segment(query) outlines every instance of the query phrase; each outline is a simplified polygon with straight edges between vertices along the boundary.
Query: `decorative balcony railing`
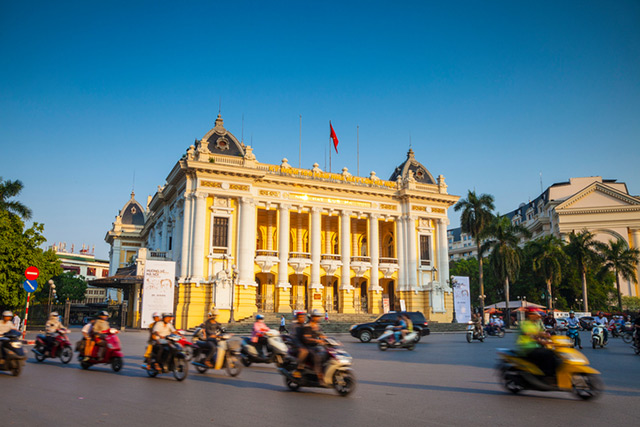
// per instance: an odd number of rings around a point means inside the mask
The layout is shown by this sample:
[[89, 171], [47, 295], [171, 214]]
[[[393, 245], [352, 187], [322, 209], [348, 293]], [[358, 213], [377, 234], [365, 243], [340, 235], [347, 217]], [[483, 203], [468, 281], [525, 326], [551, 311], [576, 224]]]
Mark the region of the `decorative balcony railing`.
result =
[[420, 266], [423, 267], [431, 267], [431, 260], [425, 259], [421, 259], [420, 262]]
[[256, 257], [262, 256], [271, 257], [278, 257], [278, 252], [273, 250], [266, 250], [260, 249], [256, 251]]
[[382, 256], [379, 260], [379, 263], [382, 264], [398, 264], [398, 262], [397, 258], [383, 257]]
[[311, 254], [308, 252], [290, 252], [289, 257], [292, 258], [296, 258], [311, 259]]
[[356, 262], [369, 263], [371, 262], [371, 258], [370, 257], [360, 256], [352, 256], [351, 258], [351, 262]]
[[322, 254], [321, 256], [321, 260], [326, 261], [324, 260], [341, 261], [341, 255], [337, 254]]

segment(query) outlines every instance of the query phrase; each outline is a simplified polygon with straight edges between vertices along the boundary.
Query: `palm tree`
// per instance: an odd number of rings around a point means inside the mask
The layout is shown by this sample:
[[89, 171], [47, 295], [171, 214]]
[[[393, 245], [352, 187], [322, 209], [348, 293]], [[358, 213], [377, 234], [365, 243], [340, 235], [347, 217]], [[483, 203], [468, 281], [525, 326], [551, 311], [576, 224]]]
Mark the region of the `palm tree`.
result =
[[627, 244], [624, 240], [619, 238], [617, 241], [610, 240], [608, 245], [604, 244], [600, 247], [604, 260], [604, 264], [603, 269], [611, 271], [615, 274], [616, 283], [618, 294], [618, 308], [622, 312], [622, 299], [620, 287], [620, 276], [625, 279], [637, 284], [636, 272], [637, 266], [640, 261], [640, 250], [636, 248], [629, 248]]
[[480, 298], [482, 318], [484, 322], [484, 306], [485, 302], [484, 295], [483, 266], [483, 253], [481, 250], [481, 243], [486, 234], [487, 226], [491, 223], [493, 216], [492, 212], [494, 208], [494, 196], [487, 194], [476, 195], [475, 191], [468, 190], [467, 200], [462, 199], [453, 207], [456, 212], [462, 210], [461, 219], [461, 230], [470, 235], [476, 241], [479, 270], [479, 280]]
[[531, 246], [533, 253], [533, 270], [545, 281], [548, 298], [548, 308], [553, 310], [552, 285], [553, 282], [560, 282], [562, 275], [562, 264], [567, 258], [563, 250], [563, 242], [555, 236], [550, 235], [542, 237], [531, 242]]
[[565, 248], [565, 252], [571, 257], [576, 264], [581, 274], [582, 281], [583, 301], [583, 308], [584, 312], [588, 312], [587, 285], [586, 273], [588, 264], [599, 260], [599, 255], [598, 250], [601, 244], [595, 240], [594, 234], [585, 229], [581, 232], [577, 233], [573, 230], [569, 235], [569, 242]]
[[32, 214], [31, 210], [21, 203], [17, 201], [8, 201], [8, 199], [17, 196], [22, 191], [23, 187], [22, 182], [18, 180], [12, 181], [9, 180], [5, 181], [0, 176], [0, 211], [5, 211], [11, 214], [20, 216], [26, 220], [30, 219]]
[[483, 251], [492, 251], [489, 259], [490, 265], [495, 275], [498, 279], [503, 281], [504, 287], [506, 319], [506, 326], [509, 327], [510, 322], [509, 299], [509, 288], [510, 282], [516, 280], [519, 274], [522, 255], [522, 251], [519, 244], [522, 237], [529, 237], [531, 233], [523, 226], [513, 224], [509, 218], [504, 216], [497, 216], [491, 223], [487, 229], [487, 233], [490, 239], [482, 245]]

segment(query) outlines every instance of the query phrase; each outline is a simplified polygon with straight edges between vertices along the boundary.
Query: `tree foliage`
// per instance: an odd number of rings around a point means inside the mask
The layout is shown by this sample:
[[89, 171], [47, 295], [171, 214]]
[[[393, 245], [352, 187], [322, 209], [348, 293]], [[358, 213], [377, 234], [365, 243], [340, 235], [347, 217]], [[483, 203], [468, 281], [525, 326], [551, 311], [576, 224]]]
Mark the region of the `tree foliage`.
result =
[[[84, 277], [80, 276], [76, 276], [73, 272], [65, 272], [52, 278], [55, 285], [56, 295], [54, 300], [52, 297], [52, 302], [65, 302], [67, 299], [72, 300], [83, 300], [85, 296], [85, 292], [87, 288], [87, 283]], [[50, 285], [47, 281], [36, 293], [36, 300], [43, 303], [48, 302]]]
[[25, 281], [24, 272], [27, 267], [34, 266], [40, 270], [40, 274], [37, 280], [40, 287], [50, 279], [55, 276], [62, 273], [59, 261], [52, 250], [43, 251], [40, 247], [46, 240], [43, 235], [44, 225], [35, 222], [32, 227], [25, 229], [25, 224], [18, 216], [4, 210], [0, 210], [0, 305], [4, 308], [15, 309], [23, 306], [26, 300], [26, 293], [21, 285]]
[[602, 245], [600, 249], [601, 250], [604, 262], [603, 270], [613, 272], [617, 288], [618, 306], [619, 311], [623, 309], [622, 295], [620, 287], [620, 276], [624, 279], [632, 281], [632, 283], [638, 283], [636, 276], [636, 271], [640, 256], [640, 251], [636, 248], [629, 248], [624, 240], [618, 239], [615, 241], [611, 240], [608, 245]]
[[0, 211], [4, 211], [14, 215], [17, 215], [26, 220], [31, 219], [32, 211], [20, 202], [16, 201], [9, 201], [9, 199], [17, 196], [23, 190], [23, 185], [21, 181], [17, 180], [13, 181], [8, 180], [4, 181], [0, 176]]

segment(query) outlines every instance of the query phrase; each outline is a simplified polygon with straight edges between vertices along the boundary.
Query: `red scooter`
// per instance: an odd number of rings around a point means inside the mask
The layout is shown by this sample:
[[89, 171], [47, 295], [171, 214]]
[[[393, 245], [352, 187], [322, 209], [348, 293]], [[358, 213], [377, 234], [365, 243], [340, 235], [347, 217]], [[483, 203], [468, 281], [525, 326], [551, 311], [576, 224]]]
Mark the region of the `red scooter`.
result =
[[42, 334], [37, 335], [35, 345], [32, 350], [34, 353], [35, 358], [38, 362], [42, 362], [47, 358], [59, 358], [65, 365], [71, 361], [73, 354], [71, 343], [66, 335], [69, 331], [66, 329], [59, 329], [53, 337], [53, 344], [49, 348], [46, 335]]
[[192, 359], [194, 351], [194, 343], [191, 341], [185, 338], [185, 331], [181, 330], [177, 330], [176, 332], [180, 335], [181, 339], [177, 342], [181, 345], [182, 345], [186, 360], [189, 361]]
[[103, 332], [105, 344], [104, 349], [104, 356], [99, 359], [98, 356], [100, 349], [99, 340], [94, 346], [91, 356], [88, 360], [83, 360], [79, 363], [83, 369], [87, 369], [91, 366], [97, 364], [110, 364], [114, 372], [117, 372], [121, 370], [123, 365], [123, 354], [121, 350], [121, 346], [120, 341], [117, 335], [119, 332], [117, 329], [111, 328], [108, 330]]

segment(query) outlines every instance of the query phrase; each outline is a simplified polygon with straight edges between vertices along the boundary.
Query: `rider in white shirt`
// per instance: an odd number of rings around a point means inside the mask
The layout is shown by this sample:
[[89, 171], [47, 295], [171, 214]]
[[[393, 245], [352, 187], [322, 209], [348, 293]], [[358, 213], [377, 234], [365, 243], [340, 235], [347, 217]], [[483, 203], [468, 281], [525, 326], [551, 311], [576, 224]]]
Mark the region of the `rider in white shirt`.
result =
[[603, 326], [604, 334], [604, 341], [607, 342], [608, 340], [608, 330], [607, 328], [608, 324], [608, 320], [601, 310], [594, 319], [594, 324]]

